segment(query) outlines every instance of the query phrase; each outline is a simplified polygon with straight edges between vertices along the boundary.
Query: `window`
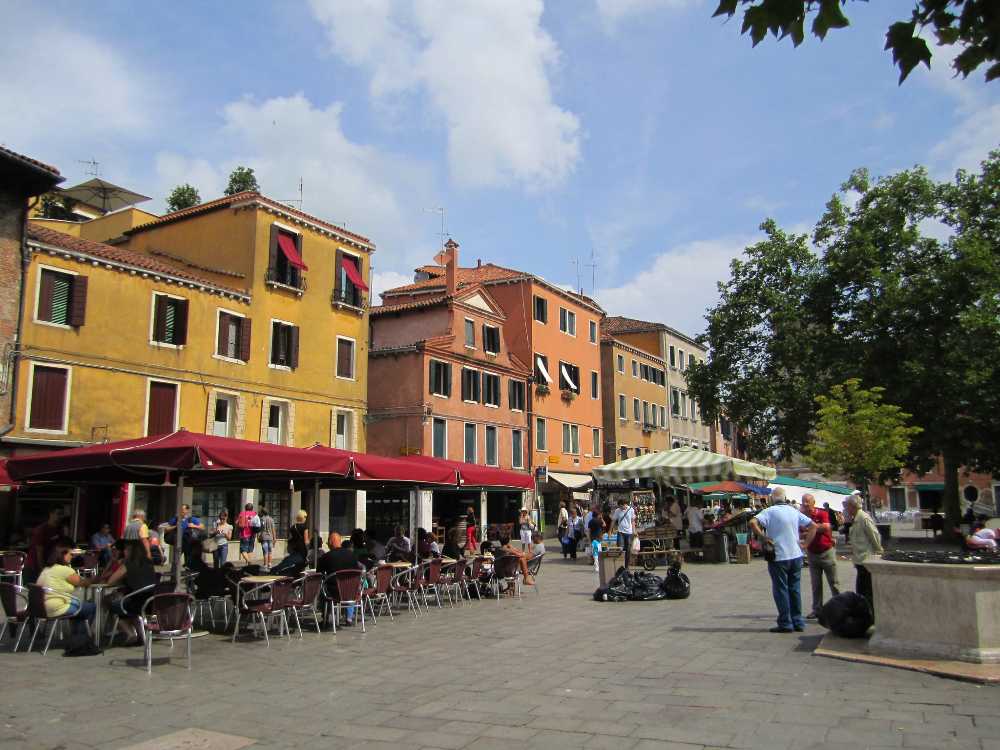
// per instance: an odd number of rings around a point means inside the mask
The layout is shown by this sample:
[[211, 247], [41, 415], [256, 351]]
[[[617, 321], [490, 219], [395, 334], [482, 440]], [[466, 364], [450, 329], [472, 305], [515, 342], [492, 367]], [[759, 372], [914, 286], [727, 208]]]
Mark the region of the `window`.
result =
[[600, 429], [594, 427], [592, 431], [593, 447], [593, 451], [592, 455], [595, 457], [599, 457], [601, 453]]
[[575, 454], [579, 454], [579, 429], [577, 425], [572, 425], [563, 423], [563, 453]]
[[625, 359], [623, 355], [617, 355], [617, 370], [620, 374], [624, 374], [625, 370]]
[[619, 417], [622, 421], [627, 419], [627, 402], [626, 398], [624, 394], [618, 394], [618, 407]]
[[694, 365], [696, 361], [695, 355], [691, 354], [689, 356], [688, 363], [688, 367], [690, 367]]
[[538, 296], [534, 296], [533, 300], [534, 316], [535, 321], [545, 324], [547, 323], [547, 300]]
[[639, 456], [643, 455], [643, 448], [639, 447], [635, 449], [635, 456]]
[[640, 403], [640, 399], [636, 398], [633, 398], [633, 418], [636, 423], [640, 423], [641, 408]]
[[678, 365], [680, 370], [683, 371], [685, 368], [685, 355], [684, 350], [678, 349]]
[[432, 449], [434, 458], [447, 458], [447, 424], [444, 419], [434, 418], [432, 428]]
[[636, 360], [632, 359], [631, 362], [632, 376], [638, 378], [639, 376], [638, 364]]
[[188, 300], [157, 293], [153, 295], [153, 302], [152, 341], [175, 346], [182, 346], [186, 343], [188, 315]]
[[501, 402], [501, 380], [499, 375], [488, 373], [483, 373], [482, 377], [483, 395], [483, 403], [488, 406], [499, 407]]
[[498, 466], [498, 452], [497, 427], [489, 425], [485, 426], [485, 463], [489, 466]]
[[36, 313], [36, 320], [57, 325], [77, 327], [84, 325], [85, 316], [88, 280], [87, 276], [65, 273], [43, 267], [40, 271]]
[[650, 424], [649, 411], [649, 403], [646, 401], [642, 401], [642, 412], [643, 424], [644, 426]]
[[429, 369], [430, 394], [436, 395], [444, 397], [450, 397], [451, 393], [451, 364], [435, 360], [430, 360]]
[[649, 370], [648, 366], [643, 362], [640, 366], [640, 375], [641, 379], [649, 381]]
[[483, 348], [485, 353], [495, 355], [499, 354], [500, 350], [500, 329], [497, 327], [483, 325]]
[[624, 460], [628, 458], [628, 448], [625, 446], [621, 446], [619, 450], [620, 460]]
[[599, 373], [595, 371], [591, 371], [591, 399], [599, 399]]
[[661, 427], [666, 427], [666, 409], [663, 405], [659, 406], [660, 418], [660, 423]]
[[176, 431], [177, 395], [177, 384], [150, 380], [148, 384], [147, 425], [146, 435], [156, 435], [170, 433]]
[[[299, 331], [298, 327], [287, 323], [272, 320], [270, 364], [273, 366], [294, 369], [298, 366], [298, 337]], [[338, 341], [338, 360], [339, 358], [339, 339]]]
[[225, 311], [218, 310], [217, 342], [216, 355], [227, 359], [245, 362], [249, 361], [250, 355], [251, 331], [251, 322], [249, 318]]
[[288, 405], [286, 402], [274, 401], [265, 401], [266, 408], [265, 413], [267, 421], [266, 434], [266, 442], [278, 445], [283, 445], [287, 444]]
[[687, 415], [687, 394], [683, 392], [680, 395], [680, 416], [685, 419]]
[[672, 344], [669, 348], [669, 363], [671, 368], [676, 368], [675, 355], [675, 348]]
[[536, 418], [535, 429], [535, 437], [536, 447], [538, 451], [547, 451], [546, 420], [540, 417]]
[[568, 334], [574, 336], [576, 335], [576, 317], [575, 313], [565, 308], [560, 307], [560, 331]]
[[269, 264], [266, 276], [268, 282], [299, 288], [303, 287], [302, 271], [308, 270], [302, 260], [302, 238], [301, 234], [284, 229], [272, 223], [269, 250]]
[[691, 398], [689, 402], [690, 404], [690, 419], [695, 420], [697, 416], [696, 411], [697, 407], [696, 406], [696, 402], [694, 398]]
[[597, 323], [594, 321], [589, 321], [589, 339], [590, 343], [597, 343]]
[[897, 487], [889, 487], [889, 502], [891, 510], [897, 512], [906, 512], [906, 491], [904, 487]]
[[541, 354], [535, 354], [535, 381], [540, 384], [548, 386], [552, 384], [552, 379], [549, 373], [548, 366], [548, 360], [546, 356]]
[[237, 402], [236, 398], [232, 396], [220, 394], [216, 396], [213, 419], [212, 434], [221, 437], [233, 437], [235, 433], [234, 427], [237, 408]]
[[525, 409], [525, 382], [511, 379], [509, 381], [509, 407], [511, 410], [522, 411]]
[[675, 388], [671, 388], [671, 414], [674, 416], [680, 416], [680, 396], [679, 391]]
[[368, 287], [363, 280], [362, 267], [360, 258], [338, 249], [336, 256], [335, 285], [333, 297], [334, 302], [349, 305], [355, 307], [361, 307], [363, 303], [362, 293], [368, 291]]
[[568, 390], [578, 394], [580, 392], [579, 381], [579, 367], [565, 362], [560, 362], [559, 367], [559, 382], [560, 390]]
[[476, 402], [480, 402], [480, 375], [479, 371], [466, 368], [462, 368], [462, 397], [463, 401]]
[[[338, 378], [354, 380], [355, 376], [355, 342], [350, 339], [338, 336], [337, 339], [337, 351], [336, 374]], [[296, 351], [297, 349], [297, 335], [296, 337]], [[298, 330], [296, 327], [296, 334]]]
[[465, 346], [469, 348], [475, 348], [475, 322], [470, 319], [465, 319]]
[[464, 424], [464, 461], [467, 463], [476, 463], [476, 425], [471, 423]]
[[68, 428], [68, 409], [70, 368], [43, 366], [32, 363], [31, 388], [28, 397], [28, 430], [66, 432]]
[[523, 459], [523, 432], [520, 430], [512, 430], [512, 467], [516, 469], [523, 468], [524, 464]]
[[353, 416], [351, 412], [337, 411], [335, 417], [335, 428], [334, 447], [344, 450], [349, 450], [353, 448]]

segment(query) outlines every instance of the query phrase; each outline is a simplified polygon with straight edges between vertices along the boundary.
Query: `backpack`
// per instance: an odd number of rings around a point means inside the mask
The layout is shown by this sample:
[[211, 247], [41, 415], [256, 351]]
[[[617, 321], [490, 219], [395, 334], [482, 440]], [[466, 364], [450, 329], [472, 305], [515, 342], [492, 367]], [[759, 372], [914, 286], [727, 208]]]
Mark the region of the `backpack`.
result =
[[254, 531], [255, 533], [259, 531], [262, 524], [261, 519], [259, 513], [250, 518], [250, 526]]
[[88, 635], [81, 633], [71, 635], [64, 650], [63, 656], [68, 657], [92, 656], [102, 654], [103, 650], [98, 647]]

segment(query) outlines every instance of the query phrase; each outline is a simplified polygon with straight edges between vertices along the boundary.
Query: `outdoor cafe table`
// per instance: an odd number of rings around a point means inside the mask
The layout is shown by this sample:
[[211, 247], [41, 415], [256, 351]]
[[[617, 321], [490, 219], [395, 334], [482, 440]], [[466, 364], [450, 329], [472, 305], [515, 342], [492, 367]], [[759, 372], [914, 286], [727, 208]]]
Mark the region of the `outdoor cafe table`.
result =
[[95, 610], [93, 633], [93, 637], [95, 644], [100, 648], [103, 631], [104, 611], [104, 598], [107, 593], [121, 588], [119, 584], [93, 583], [83, 589], [83, 599], [94, 602]]

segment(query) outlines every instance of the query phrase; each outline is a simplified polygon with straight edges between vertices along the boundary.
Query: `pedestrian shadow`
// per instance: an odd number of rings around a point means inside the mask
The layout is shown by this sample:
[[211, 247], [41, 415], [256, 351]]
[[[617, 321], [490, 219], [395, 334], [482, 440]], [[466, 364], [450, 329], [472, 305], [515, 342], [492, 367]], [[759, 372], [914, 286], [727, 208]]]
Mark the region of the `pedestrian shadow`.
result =
[[824, 632], [819, 634], [811, 635], [803, 635], [799, 637], [799, 643], [793, 650], [796, 652], [812, 653], [820, 644], [825, 634]]
[[744, 633], [765, 632], [767, 631], [759, 631], [754, 628], [748, 627], [703, 627], [681, 626], [676, 626], [670, 629], [672, 632], [690, 632], [713, 633]]

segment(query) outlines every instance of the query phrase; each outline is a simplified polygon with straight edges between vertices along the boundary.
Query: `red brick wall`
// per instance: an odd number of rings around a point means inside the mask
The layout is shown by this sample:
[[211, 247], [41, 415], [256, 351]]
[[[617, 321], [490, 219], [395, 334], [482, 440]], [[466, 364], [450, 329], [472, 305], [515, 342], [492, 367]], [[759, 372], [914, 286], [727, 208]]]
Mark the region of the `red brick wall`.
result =
[[[20, 291], [22, 283], [21, 274], [21, 242], [25, 204], [23, 197], [0, 191], [0, 356], [15, 342]], [[9, 423], [12, 373], [8, 373], [8, 386], [6, 394], [0, 395], [0, 426]]]

